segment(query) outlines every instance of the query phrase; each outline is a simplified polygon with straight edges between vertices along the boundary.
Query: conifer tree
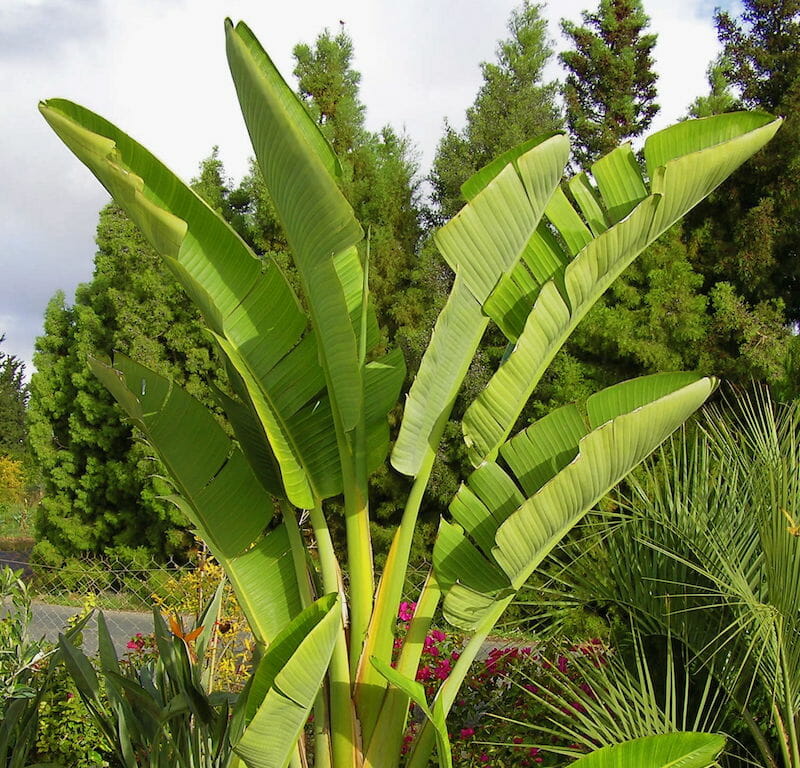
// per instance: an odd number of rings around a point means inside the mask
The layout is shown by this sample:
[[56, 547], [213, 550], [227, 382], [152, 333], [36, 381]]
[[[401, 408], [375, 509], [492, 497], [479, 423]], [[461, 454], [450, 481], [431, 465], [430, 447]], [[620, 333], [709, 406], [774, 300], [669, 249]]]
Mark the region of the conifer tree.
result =
[[208, 385], [223, 380], [212, 346], [201, 330], [199, 319], [170, 274], [130, 220], [114, 205], [109, 205], [100, 212], [93, 280], [78, 287], [72, 307], [59, 292], [46, 308], [44, 333], [36, 342], [29, 412], [31, 448], [45, 478], [45, 495], [37, 522], [38, 534], [66, 556], [86, 552], [101, 553], [112, 547], [144, 547], [158, 556], [181, 554], [192, 540], [185, 534], [183, 516], [163, 497], [171, 491], [158, 478], [164, 474], [121, 415], [112, 398], [87, 367], [88, 356], [109, 356], [118, 350], [173, 378], [210, 406], [214, 401]]
[[653, 69], [652, 53], [657, 35], [644, 33], [650, 23], [640, 0], [601, 0], [598, 11], [582, 13], [583, 26], [564, 20], [560, 26], [574, 48], [559, 55], [568, 72], [563, 91], [566, 108], [566, 118], [573, 143], [573, 153], [578, 166], [584, 168], [626, 140], [642, 134], [650, 125], [659, 108], [655, 102], [657, 77]]
[[[20, 460], [25, 452], [25, 412], [28, 394], [25, 378], [25, 363], [18, 358], [0, 350], [0, 455], [10, 456]], [[0, 346], [5, 340], [5, 335], [0, 333]]]
[[712, 196], [687, 221], [699, 233], [699, 267], [709, 279], [728, 279], [739, 294], [752, 304], [768, 301], [783, 302], [788, 320], [800, 321], [800, 172], [800, 2], [796, 0], [744, 0], [742, 15], [737, 19], [727, 12], [719, 12], [716, 17], [718, 35], [722, 44], [731, 83], [739, 93], [737, 108], [761, 109], [785, 117], [779, 139], [753, 158], [728, 181], [723, 191]]
[[512, 12], [508, 24], [509, 37], [497, 44], [496, 61], [481, 63], [483, 82], [471, 107], [467, 110], [465, 128], [459, 132], [446, 123], [444, 136], [439, 143], [431, 174], [432, 194], [439, 224], [452, 217], [463, 205], [459, 187], [465, 180], [501, 153], [532, 137], [561, 129], [562, 121], [556, 99], [558, 88], [556, 81], [543, 81], [544, 69], [553, 53], [541, 4], [526, 2]]
[[709, 66], [707, 70], [708, 91], [707, 95], [697, 97], [690, 106], [688, 112], [690, 117], [699, 118], [715, 115], [734, 110], [737, 105], [737, 100], [731, 88], [730, 71], [730, 63], [724, 55], [719, 55]]

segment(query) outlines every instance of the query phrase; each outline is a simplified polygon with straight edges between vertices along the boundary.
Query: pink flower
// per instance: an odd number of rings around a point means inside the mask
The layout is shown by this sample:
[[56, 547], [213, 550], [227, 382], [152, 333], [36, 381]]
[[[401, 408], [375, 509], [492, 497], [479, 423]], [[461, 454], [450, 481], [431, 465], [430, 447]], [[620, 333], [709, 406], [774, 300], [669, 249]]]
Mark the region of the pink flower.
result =
[[410, 602], [402, 601], [399, 608], [398, 616], [402, 621], [407, 622], [413, 618], [414, 612], [417, 606], [417, 602]]
[[434, 674], [437, 679], [443, 680], [447, 679], [452, 668], [449, 660], [445, 658], [439, 661], [434, 671]]
[[466, 739], [470, 738], [474, 736], [475, 732], [474, 728], [465, 728], [460, 730], [460, 736], [462, 739]]
[[484, 753], [482, 753], [479, 757], [479, 761], [484, 764], [489, 762], [489, 758], [488, 754]]
[[435, 641], [440, 642], [446, 640], [446, 634], [440, 630], [436, 629], [429, 634]]

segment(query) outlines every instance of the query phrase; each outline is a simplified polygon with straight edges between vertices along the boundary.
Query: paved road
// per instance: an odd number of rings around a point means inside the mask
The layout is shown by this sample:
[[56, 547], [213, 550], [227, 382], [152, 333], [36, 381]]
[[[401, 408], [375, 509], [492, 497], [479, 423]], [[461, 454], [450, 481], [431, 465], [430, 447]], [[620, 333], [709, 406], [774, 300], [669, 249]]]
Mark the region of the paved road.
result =
[[[153, 630], [152, 614], [147, 613], [103, 610], [103, 614], [105, 618], [115, 646], [120, 657], [126, 652], [126, 643], [137, 633], [150, 634]], [[31, 636], [35, 638], [44, 637], [53, 642], [57, 641], [59, 632], [63, 632], [69, 618], [79, 612], [79, 608], [34, 602], [32, 606], [33, 618], [30, 630]], [[83, 631], [83, 649], [89, 656], [97, 651], [97, 630], [96, 617], [92, 616]]]

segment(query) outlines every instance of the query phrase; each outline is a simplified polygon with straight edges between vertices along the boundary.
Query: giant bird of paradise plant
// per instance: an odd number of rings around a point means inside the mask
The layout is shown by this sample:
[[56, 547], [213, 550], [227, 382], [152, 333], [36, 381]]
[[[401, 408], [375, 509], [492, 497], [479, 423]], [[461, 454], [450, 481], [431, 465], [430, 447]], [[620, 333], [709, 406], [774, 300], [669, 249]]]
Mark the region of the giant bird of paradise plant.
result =
[[[368, 477], [386, 460], [389, 447], [388, 413], [396, 404], [406, 372], [401, 353], [373, 354], [379, 335], [368, 289], [368, 261], [363, 230], [337, 185], [340, 164], [320, 132], [246, 24], [225, 24], [228, 62], [260, 168], [287, 236], [304, 294], [301, 304], [275, 262], [261, 263], [225, 221], [144, 148], [103, 118], [71, 102], [53, 98], [39, 105], [45, 119], [143, 231], [201, 313], [227, 364], [233, 396], [219, 394], [236, 439], [230, 439], [208, 410], [174, 384], [119, 354], [111, 366], [94, 359], [89, 364], [159, 455], [175, 487], [174, 499], [227, 572], [262, 652], [237, 716], [234, 751], [249, 768], [296, 768], [309, 762], [302, 733], [313, 708], [315, 768], [396, 768], [410, 700], [429, 718], [405, 763], [411, 768], [427, 766], [435, 748], [441, 765], [450, 764], [445, 717], [482, 642], [544, 557], [600, 498], [703, 403], [715, 387], [715, 379], [684, 373], [655, 375], [619, 384], [589, 398], [584, 409], [567, 405], [510, 437], [520, 412], [554, 355], [601, 294], [634, 258], [772, 137], [780, 122], [764, 114], [742, 113], [683, 123], [649, 137], [644, 147], [645, 173], [627, 144], [561, 184], [570, 146], [562, 133], [535, 138], [498, 158], [464, 184], [465, 208], [436, 234], [436, 243], [456, 278], [405, 402], [403, 421], [390, 458], [393, 467], [414, 481], [382, 575], [376, 580], [369, 531]], [[393, 632], [414, 530], [439, 442], [464, 376], [490, 321], [510, 339], [507, 357], [463, 417], [463, 434], [475, 469], [460, 487], [439, 530], [430, 569], [396, 665], [391, 667]], [[425, 633], [440, 604], [446, 619], [471, 637], [448, 679], [429, 702], [415, 678]], [[346, 564], [336, 557], [328, 527], [330, 499], [343, 498], [347, 541]], [[298, 512], [307, 511], [317, 556], [308, 559]]]

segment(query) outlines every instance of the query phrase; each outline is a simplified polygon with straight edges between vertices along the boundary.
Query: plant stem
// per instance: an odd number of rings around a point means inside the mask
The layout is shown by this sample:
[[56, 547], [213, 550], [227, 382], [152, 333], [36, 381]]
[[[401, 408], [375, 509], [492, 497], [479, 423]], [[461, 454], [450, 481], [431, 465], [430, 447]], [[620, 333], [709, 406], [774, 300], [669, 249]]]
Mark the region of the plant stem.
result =
[[786, 723], [788, 724], [789, 742], [791, 750], [791, 763], [792, 768], [800, 768], [800, 749], [798, 745], [798, 739], [793, 702], [790, 692], [790, 678], [783, 646], [781, 645], [780, 649], [781, 663], [781, 669], [783, 680], [784, 715]]
[[791, 768], [791, 760], [789, 752], [787, 733], [777, 704], [774, 700], [772, 705], [776, 726], [778, 733], [778, 737], [785, 768]]
[[[474, 633], [465, 647], [452, 671], [437, 693], [436, 699], [441, 700], [443, 712], [447, 715], [471, 666], [481, 649], [488, 635], [513, 599], [513, 594], [508, 597], [495, 603], [481, 620]], [[406, 764], [406, 768], [427, 768], [435, 743], [434, 730], [430, 723], [426, 722], [419, 734], [410, 757]]]
[[[387, 686], [386, 682], [371, 664], [370, 658], [374, 656], [388, 663], [391, 658], [394, 628], [405, 582], [413, 537], [421, 504], [435, 459], [435, 450], [429, 449], [409, 494], [401, 522], [394, 536], [378, 587], [374, 608], [357, 674], [356, 703], [360, 715], [365, 742], [368, 743], [379, 714], [382, 698]], [[445, 417], [436, 434], [440, 435], [446, 421]]]
[[746, 707], [741, 707], [742, 716], [762, 756], [766, 762], [769, 768], [778, 768], [778, 764], [772, 751], [763, 733]]
[[[333, 650], [328, 676], [331, 746], [333, 765], [337, 768], [351, 768], [355, 763], [354, 759], [356, 747], [355, 724], [351, 693], [351, 686], [345, 629], [343, 623]], [[313, 509], [309, 510], [317, 545], [325, 593], [337, 592], [345, 600], [338, 561], [336, 557], [327, 523], [321, 506], [321, 502], [317, 501]]]
[[369, 509], [365, 475], [351, 478], [345, 472], [345, 525], [347, 542], [350, 595], [350, 640], [349, 661], [352, 678], [355, 676], [373, 609], [374, 581], [374, 572], [372, 546], [369, 524]]
[[295, 574], [300, 596], [301, 604], [304, 609], [314, 601], [306, 559], [305, 547], [297, 520], [295, 510], [282, 500], [277, 500], [287, 532]]
[[[377, 721], [367, 748], [364, 768], [395, 768], [399, 765], [403, 733], [407, 720], [410, 699], [400, 689], [390, 686], [386, 691]], [[418, 603], [409, 627], [396, 668], [400, 673], [410, 678], [415, 678], [425, 640], [441, 596], [441, 591], [431, 570], [428, 576], [419, 597]]]

